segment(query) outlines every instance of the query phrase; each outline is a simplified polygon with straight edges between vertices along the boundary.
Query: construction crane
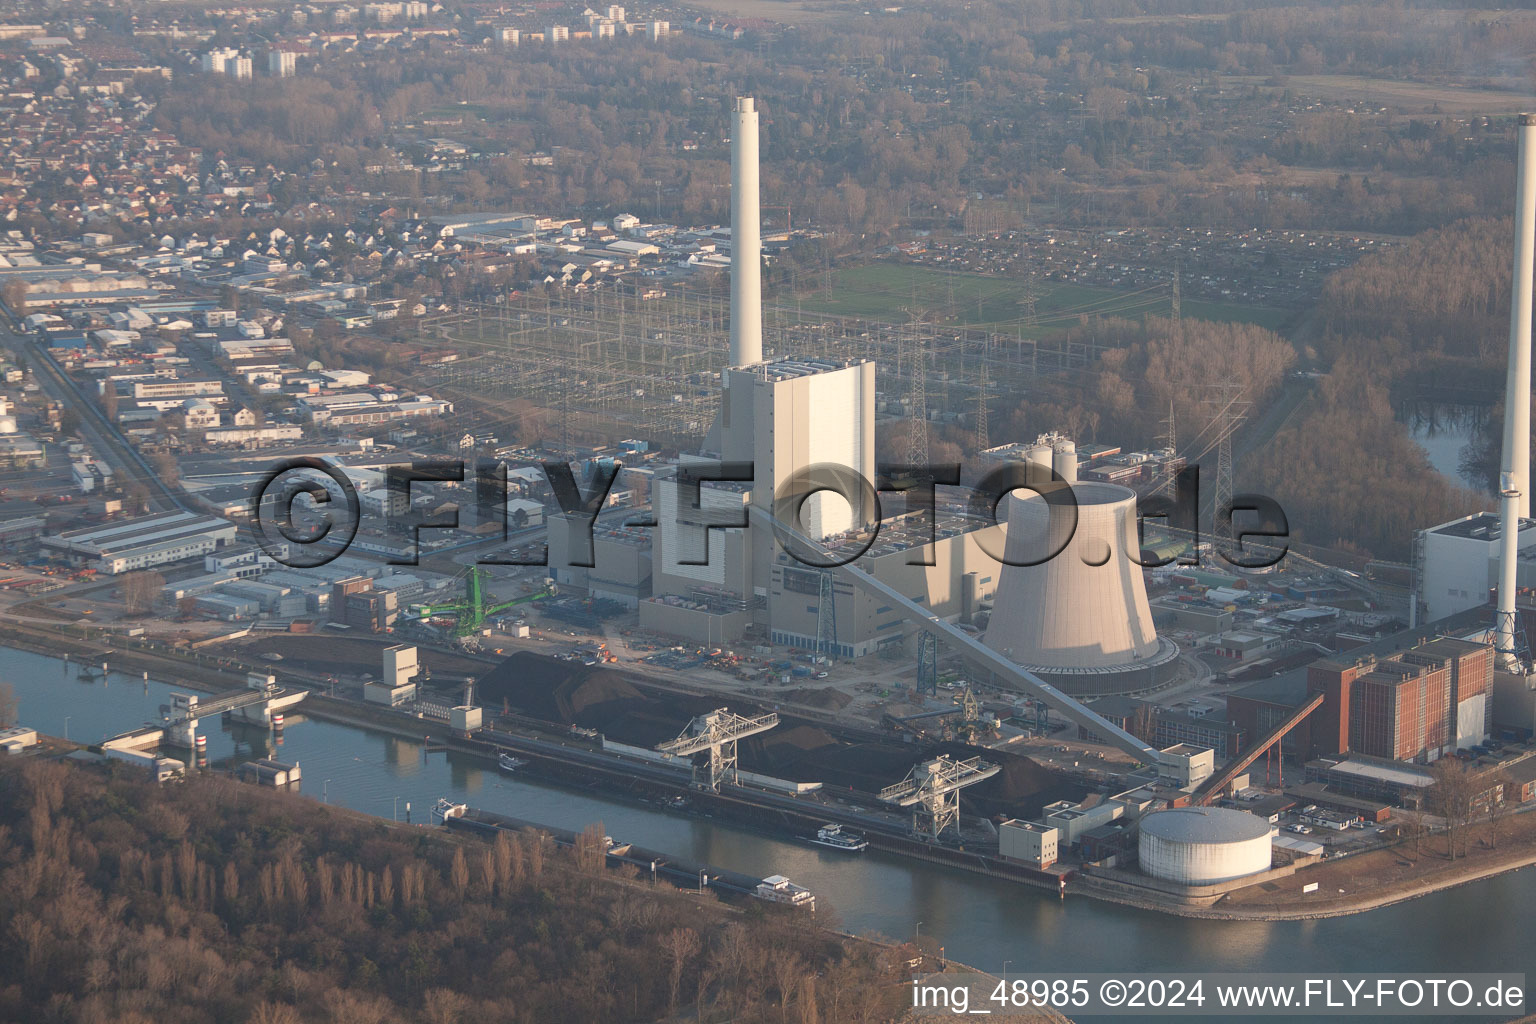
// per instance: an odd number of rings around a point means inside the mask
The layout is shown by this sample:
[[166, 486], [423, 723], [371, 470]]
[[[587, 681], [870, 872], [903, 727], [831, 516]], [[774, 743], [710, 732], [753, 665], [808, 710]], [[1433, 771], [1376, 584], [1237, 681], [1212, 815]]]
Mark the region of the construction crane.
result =
[[733, 784], [737, 777], [737, 740], [773, 729], [780, 720], [775, 712], [751, 718], [735, 714], [723, 707], [712, 712], [695, 717], [676, 739], [660, 744], [656, 749], [667, 757], [690, 757], [708, 751], [707, 778], [703, 783], [699, 778], [700, 763], [694, 762], [693, 783], [695, 787], [719, 791], [728, 774]]
[[878, 795], [881, 801], [913, 809], [913, 832], [937, 842], [944, 831], [952, 826], [959, 832], [960, 819], [959, 790], [992, 777], [1000, 770], [999, 766], [976, 757], [961, 761], [942, 755], [929, 761], [916, 765], [902, 782], [883, 788]]
[[487, 620], [513, 607], [555, 596], [557, 590], [553, 580], [545, 578], [542, 590], [505, 601], [493, 603], [489, 599], [484, 578], [484, 570], [478, 565], [472, 565], [459, 577], [465, 580], [464, 596], [453, 601], [433, 604], [416, 604], [409, 607], [409, 614], [414, 618], [425, 619], [443, 615], [455, 616], [455, 635], [462, 638], [479, 631]]

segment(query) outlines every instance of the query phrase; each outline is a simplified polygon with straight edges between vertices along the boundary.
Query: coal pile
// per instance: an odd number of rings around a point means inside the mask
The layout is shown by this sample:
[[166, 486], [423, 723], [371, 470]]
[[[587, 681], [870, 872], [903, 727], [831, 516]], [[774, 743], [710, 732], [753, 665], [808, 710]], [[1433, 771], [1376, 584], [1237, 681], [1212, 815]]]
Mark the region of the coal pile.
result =
[[[880, 789], [901, 781], [916, 763], [944, 754], [959, 759], [980, 756], [1002, 767], [996, 776], [966, 789], [963, 798], [968, 813], [990, 816], [1036, 817], [1044, 804], [1060, 799], [1080, 799], [1086, 790], [1020, 755], [950, 743], [914, 743], [846, 739], [818, 724], [781, 713], [779, 727], [740, 742], [740, 765], [744, 770], [800, 782], [821, 782], [830, 790], [850, 790], [872, 798]], [[492, 710], [505, 704], [519, 713], [551, 723], [593, 729], [616, 742], [651, 748], [680, 734], [694, 716], [726, 706], [740, 715], [756, 715], [771, 709], [737, 698], [684, 696], [656, 690], [639, 677], [607, 667], [586, 665], [521, 651], [507, 659], [476, 682], [481, 701]]]

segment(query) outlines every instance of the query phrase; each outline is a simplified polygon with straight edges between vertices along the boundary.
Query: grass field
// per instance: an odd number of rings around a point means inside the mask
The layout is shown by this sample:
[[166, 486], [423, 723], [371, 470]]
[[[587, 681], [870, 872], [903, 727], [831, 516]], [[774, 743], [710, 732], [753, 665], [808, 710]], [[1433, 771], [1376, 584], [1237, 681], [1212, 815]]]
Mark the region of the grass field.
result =
[[867, 8], [849, 0], [690, 0], [689, 7], [727, 18], [758, 18], [783, 24], [817, 21], [864, 12]]
[[[800, 307], [807, 311], [894, 321], [906, 320], [909, 310], [939, 321], [959, 325], [985, 327], [1036, 337], [1074, 326], [1082, 315], [1116, 316], [1134, 320], [1144, 315], [1167, 316], [1171, 310], [1168, 289], [1160, 286], [1139, 290], [1119, 290], [1063, 284], [1036, 283], [1035, 318], [1028, 322], [1024, 287], [1018, 280], [972, 273], [955, 273], [919, 266], [876, 263], [834, 272], [830, 293], [818, 288], [801, 290]], [[1293, 314], [1286, 310], [1187, 300], [1182, 303], [1183, 315], [1206, 320], [1253, 323], [1278, 331]]]
[[[1528, 84], [1518, 91], [1509, 91], [1348, 75], [1296, 74], [1285, 76], [1285, 86], [1297, 95], [1342, 101], [1352, 101], [1387, 107], [1405, 113], [1426, 113], [1436, 108], [1445, 113], [1471, 113], [1494, 114], [1530, 109], [1533, 97]], [[1266, 85], [1270, 80], [1264, 76], [1230, 76], [1225, 80], [1230, 84]]]

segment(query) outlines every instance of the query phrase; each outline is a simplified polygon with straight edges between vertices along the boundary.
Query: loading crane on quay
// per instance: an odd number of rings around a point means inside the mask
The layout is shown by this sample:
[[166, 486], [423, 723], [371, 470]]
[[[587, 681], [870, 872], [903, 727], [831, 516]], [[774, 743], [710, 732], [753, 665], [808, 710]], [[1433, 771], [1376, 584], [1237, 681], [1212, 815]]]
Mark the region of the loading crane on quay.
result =
[[690, 757], [708, 752], [707, 777], [702, 783], [699, 778], [700, 763], [694, 764], [694, 786], [718, 792], [727, 775], [735, 783], [737, 774], [737, 741], [767, 731], [778, 725], [779, 719], [776, 712], [750, 718], [736, 714], [723, 707], [712, 712], [695, 717], [676, 739], [662, 743], [656, 749], [666, 757]]
[[998, 774], [999, 766], [976, 757], [961, 761], [943, 755], [913, 767], [906, 779], [879, 792], [878, 797], [881, 801], [913, 809], [913, 832], [937, 842], [943, 832], [952, 825], [958, 832], [960, 821], [959, 790]]

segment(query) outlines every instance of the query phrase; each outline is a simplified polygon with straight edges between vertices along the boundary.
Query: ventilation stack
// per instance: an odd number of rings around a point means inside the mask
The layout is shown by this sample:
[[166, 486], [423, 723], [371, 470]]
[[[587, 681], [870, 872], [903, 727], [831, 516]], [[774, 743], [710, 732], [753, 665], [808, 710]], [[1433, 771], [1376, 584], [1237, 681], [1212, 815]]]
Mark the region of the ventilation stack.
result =
[[753, 97], [738, 97], [733, 117], [732, 134], [732, 179], [730, 365], [738, 367], [762, 363], [760, 198], [759, 173], [759, 119]]

